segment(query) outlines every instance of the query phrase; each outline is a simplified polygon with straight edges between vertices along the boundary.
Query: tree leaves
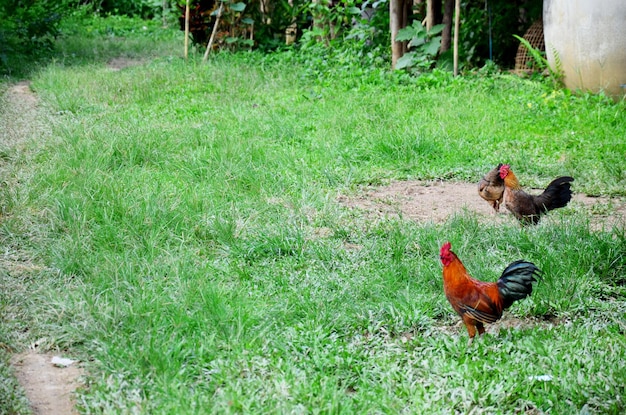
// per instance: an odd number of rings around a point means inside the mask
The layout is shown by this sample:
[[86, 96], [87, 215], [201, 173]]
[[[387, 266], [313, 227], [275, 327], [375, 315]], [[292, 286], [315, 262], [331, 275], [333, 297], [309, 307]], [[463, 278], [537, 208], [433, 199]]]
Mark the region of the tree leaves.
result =
[[444, 28], [443, 24], [433, 26], [429, 32], [420, 21], [415, 20], [411, 26], [408, 26], [398, 31], [395, 41], [409, 41], [408, 46], [412, 51], [404, 54], [396, 63], [396, 69], [401, 69], [413, 67], [429, 68], [433, 63], [441, 45], [441, 36], [438, 36]]

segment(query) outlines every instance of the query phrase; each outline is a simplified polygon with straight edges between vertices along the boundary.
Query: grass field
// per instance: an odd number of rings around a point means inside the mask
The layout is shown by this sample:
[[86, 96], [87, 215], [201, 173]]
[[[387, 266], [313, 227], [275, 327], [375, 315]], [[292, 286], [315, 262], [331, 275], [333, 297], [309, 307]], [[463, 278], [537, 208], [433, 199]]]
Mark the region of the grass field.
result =
[[[592, 230], [588, 211], [565, 209], [552, 213], [556, 219], [528, 229], [512, 224], [491, 223], [463, 213], [441, 224], [393, 218], [374, 220], [338, 204], [336, 196], [355, 194], [363, 184], [381, 184], [393, 179], [433, 179], [474, 181], [499, 162], [510, 162], [525, 186], [537, 186], [559, 174], [573, 175], [576, 192], [614, 196], [626, 195], [626, 106], [601, 97], [552, 89], [548, 84], [504, 74], [468, 74], [457, 79], [440, 72], [414, 79], [389, 74], [384, 70], [324, 62], [318, 56], [238, 54], [219, 54], [203, 65], [196, 57], [186, 62], [161, 44], [174, 38], [157, 36], [156, 47], [146, 47], [153, 37], [127, 34], [131, 47], [105, 36], [63, 40], [64, 57], [32, 75], [32, 88], [38, 95], [45, 140], [33, 135], [24, 150], [3, 150], [8, 177], [0, 190], [3, 213], [0, 231], [6, 257], [16, 255], [33, 266], [17, 275], [3, 267], [1, 342], [16, 351], [37, 340], [42, 349], [58, 349], [83, 361], [89, 375], [76, 400], [84, 413], [570, 413], [624, 413], [626, 374], [626, 238], [623, 228]], [[521, 257], [536, 263], [545, 272], [532, 297], [513, 306], [509, 313], [527, 324], [482, 337], [467, 349], [467, 336], [443, 294], [438, 249], [447, 239], [475, 277], [494, 281], [508, 263]], [[112, 71], [104, 62], [118, 54], [139, 64]], [[76, 53], [98, 50], [96, 61]]]

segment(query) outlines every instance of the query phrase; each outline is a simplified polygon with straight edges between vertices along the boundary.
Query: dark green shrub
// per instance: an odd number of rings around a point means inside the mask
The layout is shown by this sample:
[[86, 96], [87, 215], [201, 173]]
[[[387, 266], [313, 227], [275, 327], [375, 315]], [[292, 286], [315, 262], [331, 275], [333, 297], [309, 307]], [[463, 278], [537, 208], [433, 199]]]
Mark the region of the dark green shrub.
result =
[[75, 0], [5, 0], [0, 3], [0, 73], [10, 73], [12, 67], [25, 57], [29, 58], [43, 56], [52, 50], [54, 40], [59, 34], [59, 25], [63, 16], [69, 12], [71, 6], [75, 4]]
[[[81, 3], [89, 5], [94, 8], [94, 11], [101, 15], [125, 15], [131, 17], [140, 17], [146, 19], [150, 19], [161, 16], [163, 11], [164, 0], [88, 0]], [[171, 1], [165, 1], [166, 10], [171, 10]]]
[[[491, 0], [487, 3], [482, 0], [464, 0], [462, 4], [460, 35], [460, 50], [461, 62], [471, 67], [481, 67], [489, 59], [504, 67], [513, 67], [519, 42], [513, 35], [522, 36], [536, 19], [541, 18], [542, 10], [542, 0]], [[490, 42], [490, 29], [491, 31], [491, 45]]]

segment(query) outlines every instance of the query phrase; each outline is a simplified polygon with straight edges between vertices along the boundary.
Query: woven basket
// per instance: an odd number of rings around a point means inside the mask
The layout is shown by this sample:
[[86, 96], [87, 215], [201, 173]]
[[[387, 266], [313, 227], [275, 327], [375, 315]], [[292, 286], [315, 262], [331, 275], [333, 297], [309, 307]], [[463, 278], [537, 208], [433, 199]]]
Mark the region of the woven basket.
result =
[[[519, 74], [535, 72], [539, 70], [536, 66], [536, 64], [532, 56], [524, 45], [520, 43], [517, 52], [515, 60], [515, 72]], [[532, 24], [523, 37], [534, 49], [544, 52], [545, 50], [545, 43], [543, 29], [543, 24], [542, 20], [537, 20]]]

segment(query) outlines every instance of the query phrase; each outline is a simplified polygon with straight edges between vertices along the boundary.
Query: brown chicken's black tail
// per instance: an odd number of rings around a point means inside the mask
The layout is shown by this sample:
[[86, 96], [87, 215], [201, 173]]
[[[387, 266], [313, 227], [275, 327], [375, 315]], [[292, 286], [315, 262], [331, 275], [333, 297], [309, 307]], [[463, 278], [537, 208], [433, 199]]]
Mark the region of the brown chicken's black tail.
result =
[[548, 211], [566, 206], [572, 198], [571, 183], [575, 180], [571, 177], [567, 176], [563, 176], [555, 179], [549, 184], [542, 194], [536, 197], [535, 202], [539, 209], [544, 211]]
[[510, 264], [503, 272], [497, 283], [498, 290], [503, 301], [503, 308], [506, 309], [515, 301], [523, 299], [532, 294], [533, 287], [532, 283], [537, 281], [536, 277], [541, 277], [541, 270], [532, 263], [523, 260], [519, 260]]

